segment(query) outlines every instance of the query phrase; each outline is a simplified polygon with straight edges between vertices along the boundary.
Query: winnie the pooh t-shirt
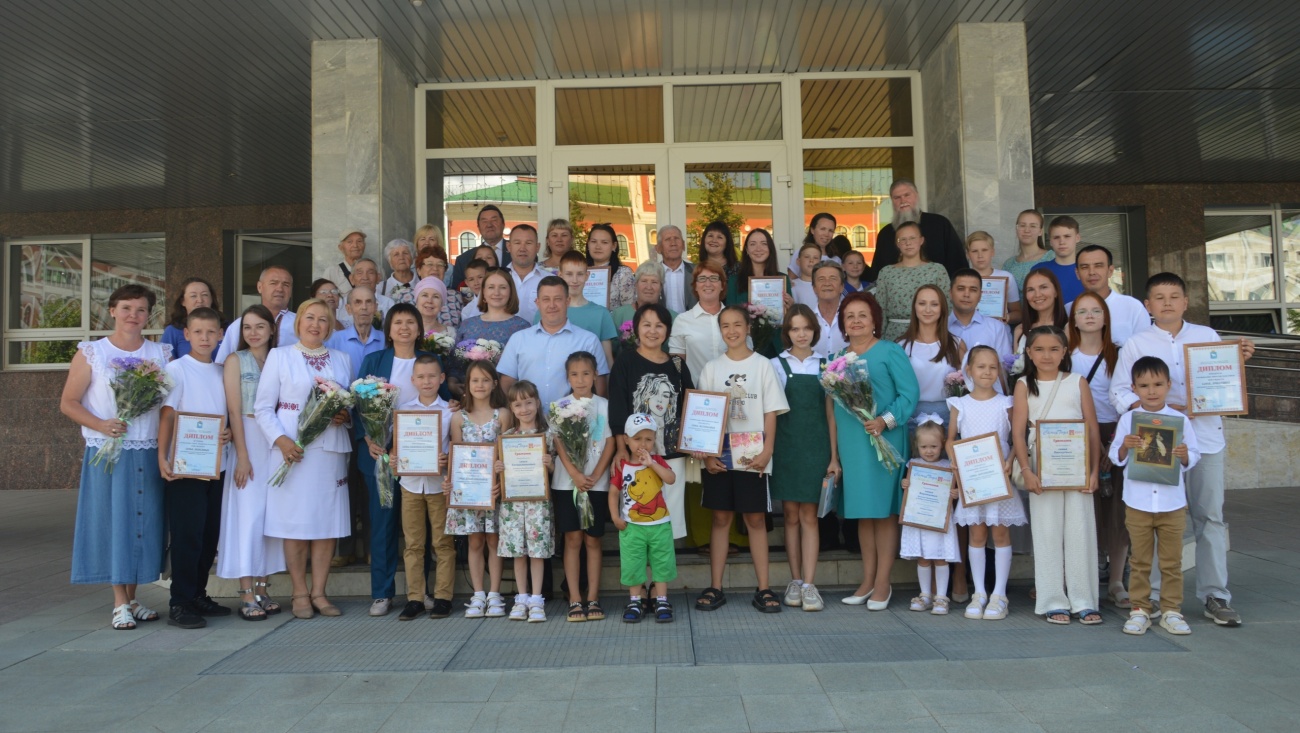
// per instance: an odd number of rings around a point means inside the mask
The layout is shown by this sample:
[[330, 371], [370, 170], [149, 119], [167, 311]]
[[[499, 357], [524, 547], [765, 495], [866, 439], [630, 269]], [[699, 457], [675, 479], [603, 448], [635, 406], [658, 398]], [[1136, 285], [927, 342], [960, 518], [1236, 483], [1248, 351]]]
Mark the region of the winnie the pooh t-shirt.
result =
[[[615, 471], [611, 474], [611, 483], [621, 491], [620, 505], [622, 518], [631, 524], [652, 525], [670, 522], [668, 507], [663, 494], [663, 484], [660, 478], [650, 467], [624, 461], [619, 461]], [[667, 464], [664, 459], [657, 455], [652, 455], [651, 460], [667, 468]]]

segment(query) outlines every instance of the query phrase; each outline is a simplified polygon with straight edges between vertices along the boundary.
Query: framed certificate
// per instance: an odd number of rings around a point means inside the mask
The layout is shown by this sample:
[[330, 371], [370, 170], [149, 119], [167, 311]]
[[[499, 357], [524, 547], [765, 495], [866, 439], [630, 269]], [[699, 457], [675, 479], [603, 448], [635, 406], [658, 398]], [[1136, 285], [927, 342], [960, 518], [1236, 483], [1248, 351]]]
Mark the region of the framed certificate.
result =
[[1214, 343], [1188, 344], [1184, 346], [1185, 373], [1188, 396], [1186, 413], [1190, 416], [1231, 415], [1243, 415], [1248, 413], [1247, 405], [1245, 371], [1245, 358], [1239, 342], [1220, 342]]
[[716, 457], [721, 455], [726, 432], [729, 402], [729, 396], [723, 393], [694, 390], [686, 390], [684, 397], [677, 449], [683, 452], [697, 452]]
[[493, 491], [496, 445], [492, 443], [452, 443], [450, 447], [449, 468], [451, 479], [451, 488], [448, 504], [449, 508], [456, 508], [482, 510], [490, 510], [494, 507]]
[[546, 500], [549, 495], [548, 473], [545, 469], [543, 459], [546, 453], [546, 442], [544, 433], [532, 435], [511, 435], [503, 436], [498, 439], [498, 447], [504, 467], [502, 472], [503, 488], [502, 500], [509, 502]]
[[394, 412], [394, 425], [393, 436], [396, 455], [395, 474], [399, 476], [440, 476], [439, 459], [443, 451], [442, 440], [442, 413], [437, 411], [405, 411], [399, 410]]
[[785, 278], [781, 276], [764, 276], [760, 277], [750, 277], [748, 281], [749, 303], [762, 305], [770, 312], [775, 312], [777, 324], [783, 322], [784, 310]]
[[1090, 476], [1088, 458], [1089, 443], [1086, 423], [1081, 420], [1039, 420], [1034, 427], [1036, 439], [1035, 471], [1044, 490], [1085, 490]]
[[609, 267], [590, 267], [588, 273], [588, 278], [583, 289], [583, 297], [587, 300], [608, 309], [611, 272]]
[[1131, 479], [1173, 486], [1178, 486], [1182, 468], [1181, 463], [1173, 454], [1174, 448], [1181, 443], [1185, 422], [1184, 417], [1137, 411], [1132, 414], [1131, 434], [1137, 435], [1141, 440], [1141, 446], [1131, 451], [1125, 477]]
[[899, 518], [899, 524], [945, 533], [949, 528], [953, 503], [950, 498], [954, 478], [952, 469], [928, 464], [912, 464], [908, 469], [909, 487], [904, 491]]
[[999, 437], [995, 432], [952, 442], [954, 470], [960, 479], [959, 495], [965, 507], [995, 502], [1013, 496], [1013, 490], [1004, 468], [1005, 457], [1002, 452]]
[[173, 475], [178, 478], [191, 478], [213, 480], [220, 479], [223, 448], [221, 436], [225, 428], [225, 417], [219, 415], [192, 413], [176, 411], [174, 415], [174, 434], [170, 457]]
[[983, 315], [1004, 320], [1008, 317], [1008, 295], [1009, 289], [1008, 278], [1001, 276], [982, 277], [982, 288], [981, 297], [976, 310]]

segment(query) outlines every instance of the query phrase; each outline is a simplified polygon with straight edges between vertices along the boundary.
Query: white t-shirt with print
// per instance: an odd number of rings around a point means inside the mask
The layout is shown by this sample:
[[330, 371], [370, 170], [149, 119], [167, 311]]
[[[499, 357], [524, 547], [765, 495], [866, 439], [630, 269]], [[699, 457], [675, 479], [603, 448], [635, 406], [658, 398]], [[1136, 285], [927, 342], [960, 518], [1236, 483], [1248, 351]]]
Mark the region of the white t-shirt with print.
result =
[[752, 352], [747, 358], [741, 361], [733, 361], [725, 353], [706, 364], [697, 383], [700, 390], [726, 393], [730, 398], [728, 432], [763, 432], [765, 414], [771, 412], [782, 414], [789, 410], [788, 402], [770, 361], [759, 354]]

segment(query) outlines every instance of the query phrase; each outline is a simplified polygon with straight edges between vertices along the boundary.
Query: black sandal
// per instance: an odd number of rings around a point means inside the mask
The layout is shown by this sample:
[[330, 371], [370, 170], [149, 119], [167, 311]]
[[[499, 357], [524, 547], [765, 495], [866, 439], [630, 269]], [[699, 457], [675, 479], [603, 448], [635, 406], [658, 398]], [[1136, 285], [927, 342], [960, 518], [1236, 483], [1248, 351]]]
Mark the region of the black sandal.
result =
[[751, 604], [760, 612], [769, 614], [776, 613], [780, 613], [782, 609], [780, 601], [773, 591], [769, 588], [756, 590]]
[[643, 614], [642, 604], [639, 599], [628, 603], [625, 609], [622, 619], [625, 623], [638, 623], [642, 620]]
[[674, 619], [673, 609], [671, 603], [666, 600], [657, 600], [654, 611], [656, 623], [671, 623]]
[[569, 604], [567, 615], [567, 622], [584, 622], [587, 620], [584, 605], [580, 602], [574, 602]]
[[696, 610], [707, 611], [713, 611], [726, 604], [726, 598], [721, 589], [710, 587], [705, 589], [697, 599], [695, 606]]
[[606, 616], [599, 602], [595, 600], [586, 602], [586, 619], [589, 621], [595, 621], [604, 620]]

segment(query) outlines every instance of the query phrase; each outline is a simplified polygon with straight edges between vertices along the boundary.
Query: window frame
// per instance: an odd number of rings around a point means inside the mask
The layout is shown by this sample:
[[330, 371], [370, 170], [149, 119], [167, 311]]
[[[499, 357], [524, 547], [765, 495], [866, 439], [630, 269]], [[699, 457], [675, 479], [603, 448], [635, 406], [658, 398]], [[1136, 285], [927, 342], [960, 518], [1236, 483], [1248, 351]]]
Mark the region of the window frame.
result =
[[[1300, 207], [1296, 205], [1275, 203], [1255, 206], [1206, 206], [1203, 212], [1203, 219], [1218, 216], [1228, 217], [1241, 216], [1267, 216], [1270, 220], [1269, 226], [1272, 248], [1270, 253], [1274, 297], [1266, 300], [1252, 300], [1247, 297], [1233, 301], [1207, 300], [1211, 317], [1217, 314], [1256, 314], [1271, 313], [1282, 334], [1290, 334], [1288, 313], [1293, 310], [1300, 310], [1300, 300], [1287, 301], [1286, 296], [1286, 267], [1293, 263], [1300, 271], [1300, 262], [1290, 263], [1283, 256], [1284, 251], [1282, 225], [1288, 212], [1294, 214]], [[1245, 264], [1248, 268], [1263, 267], [1255, 264], [1253, 255]], [[1208, 251], [1206, 252], [1207, 276], [1211, 270]]]

